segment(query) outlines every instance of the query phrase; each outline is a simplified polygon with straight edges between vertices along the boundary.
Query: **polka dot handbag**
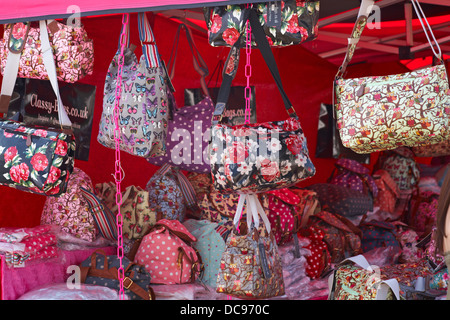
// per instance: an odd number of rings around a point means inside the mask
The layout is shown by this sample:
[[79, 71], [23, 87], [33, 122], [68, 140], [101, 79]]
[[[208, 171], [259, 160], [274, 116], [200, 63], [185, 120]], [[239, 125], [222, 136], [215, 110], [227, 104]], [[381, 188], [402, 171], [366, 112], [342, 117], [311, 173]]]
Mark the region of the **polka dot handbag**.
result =
[[200, 256], [191, 243], [198, 241], [179, 220], [174, 220], [162, 219], [157, 222], [143, 238], [133, 260], [137, 263], [144, 266], [151, 276], [151, 283], [160, 284], [174, 284], [191, 283], [195, 281], [200, 274], [202, 269], [202, 265]]

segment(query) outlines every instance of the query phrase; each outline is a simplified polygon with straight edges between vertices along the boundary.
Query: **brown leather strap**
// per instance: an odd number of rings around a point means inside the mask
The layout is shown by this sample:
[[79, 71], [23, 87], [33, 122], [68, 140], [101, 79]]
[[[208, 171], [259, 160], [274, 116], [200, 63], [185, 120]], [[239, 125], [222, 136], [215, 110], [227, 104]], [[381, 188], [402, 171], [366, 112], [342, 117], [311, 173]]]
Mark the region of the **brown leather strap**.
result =
[[5, 95], [0, 95], [0, 113], [7, 113], [8, 111], [11, 98], [11, 96]]

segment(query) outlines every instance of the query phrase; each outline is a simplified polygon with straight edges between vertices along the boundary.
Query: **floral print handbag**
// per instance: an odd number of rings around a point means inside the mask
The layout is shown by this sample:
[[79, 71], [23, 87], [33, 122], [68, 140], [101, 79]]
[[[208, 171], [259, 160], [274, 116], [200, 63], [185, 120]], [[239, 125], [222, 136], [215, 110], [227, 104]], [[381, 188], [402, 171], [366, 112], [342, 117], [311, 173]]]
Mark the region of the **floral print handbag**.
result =
[[[252, 9], [257, 13], [259, 21], [263, 27], [270, 45], [279, 47], [284, 46], [295, 45], [316, 39], [318, 35], [318, 25], [320, 1], [290, 0], [284, 1], [271, 1], [254, 4]], [[245, 5], [228, 5], [226, 6], [204, 7], [204, 14], [208, 29], [208, 41], [213, 46], [232, 46], [245, 31], [245, 22], [244, 17]], [[241, 44], [245, 45], [245, 39], [241, 39]]]
[[[52, 54], [45, 21], [40, 21], [40, 28], [45, 32], [40, 32], [43, 51], [42, 61], [51, 76], [50, 81], [57, 100], [59, 128], [50, 128], [30, 125], [10, 120], [0, 120], [0, 185], [6, 185], [21, 190], [49, 196], [58, 196], [65, 192], [68, 184], [69, 176], [72, 172], [74, 167], [76, 143], [71, 126], [72, 124], [63, 106], [56, 77], [56, 71], [53, 54]], [[4, 83], [14, 85], [17, 70], [14, 74], [10, 72], [3, 78], [2, 89]], [[9, 105], [9, 101], [6, 105], [6, 113]]]
[[[271, 230], [270, 223], [262, 207], [254, 194], [250, 195], [245, 195], [247, 201], [254, 202], [254, 205], [246, 206], [251, 209], [251, 214], [247, 214], [247, 225], [253, 225], [246, 234], [239, 234], [236, 229], [239, 223], [240, 216], [236, 215], [234, 221], [234, 229], [228, 237], [226, 243], [226, 247], [221, 258], [219, 273], [217, 279], [216, 293], [224, 293], [242, 298], [256, 298], [260, 299], [283, 295], [285, 291], [281, 260], [278, 253], [278, 249], [275, 238]], [[258, 230], [260, 217], [265, 228], [265, 234]]]
[[315, 174], [315, 168], [309, 157], [307, 142], [298, 117], [283, 88], [274, 57], [254, 11], [248, 11], [253, 32], [261, 52], [275, 80], [283, 98], [284, 104], [289, 116], [288, 120], [271, 122], [230, 126], [220, 123], [228, 98], [229, 89], [233, 78], [237, 70], [236, 59], [232, 59], [239, 51], [237, 44], [230, 50], [230, 54], [225, 66], [222, 84], [220, 88], [213, 117], [209, 150], [210, 162], [214, 188], [219, 191], [229, 193], [235, 192], [248, 193], [260, 192], [288, 187], [298, 182], [311, 177]]
[[[436, 41], [437, 53], [430, 40], [430, 45], [435, 55], [440, 63], [434, 66], [400, 74], [384, 76], [375, 76], [347, 79], [343, 78], [346, 68], [352, 57], [358, 41], [367, 21], [367, 16], [361, 15], [357, 20], [350, 39], [346, 57], [336, 76], [335, 83], [336, 102], [335, 109], [337, 124], [343, 145], [358, 153], [369, 153], [384, 150], [390, 150], [402, 146], [414, 147], [424, 145], [432, 145], [449, 139], [450, 131], [450, 92], [448, 79], [438, 43]], [[422, 18], [418, 9], [419, 3], [415, 0], [411, 1], [423, 26]], [[424, 30], [428, 37], [427, 30], [424, 26]]]

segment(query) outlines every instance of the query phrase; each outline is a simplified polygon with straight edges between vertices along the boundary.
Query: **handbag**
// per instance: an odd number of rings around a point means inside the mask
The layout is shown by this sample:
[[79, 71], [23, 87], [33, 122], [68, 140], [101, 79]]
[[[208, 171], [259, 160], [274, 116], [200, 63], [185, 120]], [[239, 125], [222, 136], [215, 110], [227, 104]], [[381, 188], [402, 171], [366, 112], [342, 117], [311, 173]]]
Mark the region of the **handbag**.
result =
[[[0, 120], [0, 185], [6, 185], [24, 191], [51, 196], [58, 196], [66, 191], [69, 177], [73, 170], [76, 145], [70, 121], [60, 97], [54, 59], [49, 41], [46, 22], [40, 20], [40, 40], [42, 47], [42, 58], [49, 76], [58, 104], [58, 114], [59, 128], [52, 128], [29, 125], [19, 122], [8, 120]], [[14, 75], [10, 70], [6, 74], [1, 85], [14, 85]], [[8, 104], [6, 104], [6, 109], [0, 111], [7, 114]]]
[[[140, 62], [137, 58], [129, 44], [129, 23], [126, 30], [124, 42], [128, 44], [124, 51], [124, 63], [120, 96], [119, 117], [118, 121], [121, 127], [120, 138], [120, 150], [136, 156], [147, 158], [164, 155], [166, 151], [166, 141], [168, 120], [172, 109], [172, 101], [169, 97], [170, 90], [166, 83], [167, 76], [163, 62], [160, 58], [153, 33], [145, 13], [138, 13], [139, 34], [143, 51]], [[108, 148], [115, 149], [115, 139], [114, 135], [115, 125], [114, 113], [116, 94], [116, 84], [118, 77], [118, 68], [119, 50], [114, 57], [110, 65], [106, 76], [103, 101], [103, 107], [97, 139], [99, 143]]]
[[439, 143], [414, 147], [412, 149], [416, 157], [437, 157], [450, 155], [450, 139], [445, 140]]
[[187, 208], [192, 215], [198, 215], [199, 210], [197, 205], [195, 192], [190, 182], [182, 172], [180, 172], [179, 168], [171, 166], [170, 164], [164, 164], [150, 179], [147, 183], [145, 189], [148, 193], [148, 199], [149, 207], [156, 212], [158, 219], [166, 219], [184, 221], [186, 217]]
[[390, 213], [394, 213], [397, 203], [397, 199], [399, 196], [399, 190], [398, 186], [387, 171], [382, 169], [374, 171], [373, 177], [378, 189], [378, 193], [377, 197], [374, 197], [374, 207], [378, 207], [382, 211]]
[[[145, 190], [138, 186], [130, 185], [122, 193], [122, 202], [120, 209], [123, 219], [122, 234], [125, 239], [130, 240], [141, 239], [152, 226], [159, 220], [157, 213], [149, 204], [149, 193]], [[103, 202], [113, 214], [116, 218], [119, 209], [116, 202], [116, 184], [113, 182], [95, 184], [95, 193]]]
[[232, 126], [220, 123], [228, 98], [229, 91], [237, 66], [230, 66], [229, 62], [233, 64], [238, 60], [233, 59], [239, 52], [237, 45], [232, 48], [224, 69], [223, 79], [214, 112], [209, 147], [211, 170], [214, 182], [214, 188], [221, 192], [234, 192], [251, 193], [286, 188], [314, 175], [316, 170], [309, 156], [307, 142], [298, 117], [283, 88], [275, 59], [266, 39], [262, 28], [254, 11], [247, 11], [252, 30], [255, 36], [260, 50], [276, 82], [283, 99], [285, 107], [289, 115], [288, 120], [253, 124], [244, 124]]
[[383, 280], [382, 273], [378, 267], [370, 265], [363, 255], [359, 255], [349, 258], [341, 262], [335, 269], [334, 273], [328, 277], [329, 291], [328, 300], [400, 300], [400, 287], [398, 281], [394, 278]]
[[[334, 82], [336, 98], [335, 110], [337, 125], [343, 145], [358, 153], [369, 153], [384, 150], [389, 150], [404, 146], [412, 147], [439, 143], [450, 138], [450, 93], [448, 79], [438, 43], [435, 41], [438, 52], [434, 49], [430, 40], [429, 41], [435, 55], [440, 63], [438, 65], [400, 74], [344, 79], [345, 70], [351, 59], [367, 20], [367, 16], [361, 14], [357, 20], [350, 39], [345, 59], [338, 72]], [[428, 38], [428, 34], [423, 21], [427, 22], [417, 0], [413, 0], [412, 3]], [[373, 4], [373, 0], [366, 0], [368, 4]], [[434, 37], [430, 28], [430, 34]]]
[[204, 76], [208, 75], [208, 68], [200, 54], [195, 44], [191, 33], [186, 25], [180, 24], [177, 31], [172, 51], [168, 66], [171, 81], [174, 76], [180, 30], [185, 30], [189, 46], [193, 56], [194, 69], [198, 72], [201, 77], [201, 85], [204, 97], [199, 103], [191, 106], [184, 106], [181, 108], [174, 108], [172, 120], [169, 120], [168, 124], [165, 155], [153, 157], [147, 159], [149, 163], [160, 166], [167, 163], [180, 168], [191, 172], [206, 173], [210, 171], [208, 152], [209, 131], [211, 126], [211, 121], [214, 110], [214, 104], [209, 95]]
[[122, 267], [124, 270], [124, 279], [122, 280], [124, 292], [130, 300], [155, 300], [155, 295], [153, 290], [150, 286], [151, 277], [144, 267], [128, 260], [125, 256], [120, 260], [117, 256], [111, 255], [106, 255], [102, 249], [95, 251], [90, 257], [82, 262], [80, 266], [81, 276], [81, 282], [87, 284], [99, 285], [118, 290], [120, 282], [118, 274], [118, 269]]
[[[286, 46], [299, 44], [316, 39], [318, 35], [318, 25], [320, 1], [290, 0], [284, 1], [272, 1], [254, 4], [250, 9], [255, 11], [271, 46]], [[245, 24], [244, 11], [248, 10], [245, 5], [229, 5], [225, 6], [205, 7], [204, 14], [208, 30], [208, 40], [211, 46], [232, 46], [245, 31]], [[241, 39], [241, 44], [245, 44], [245, 39]]]
[[[255, 194], [241, 195], [238, 207], [242, 208], [245, 201], [250, 212], [247, 215], [247, 225], [251, 226], [245, 234], [239, 234], [237, 230], [240, 218], [240, 214], [236, 214], [233, 220], [234, 227], [226, 242], [226, 247], [221, 258], [220, 268], [217, 280], [216, 292], [223, 293], [236, 296], [240, 298], [256, 298], [260, 299], [279, 296], [285, 294], [285, 289], [283, 276], [281, 259], [278, 253], [278, 249], [275, 238], [271, 230], [270, 223], [260, 203]], [[265, 229], [264, 233], [258, 231], [260, 218], [262, 219]]]
[[[22, 78], [29, 78], [47, 80], [49, 79], [48, 71], [42, 58], [44, 51], [41, 42], [41, 30], [38, 24], [34, 22], [18, 22], [5, 25], [3, 39], [0, 40], [0, 71], [5, 78], [10, 74]], [[76, 27], [67, 25], [54, 20], [47, 20], [47, 27], [49, 40], [53, 51], [53, 57], [56, 64], [56, 75], [58, 80], [70, 83], [77, 82], [87, 75], [92, 74], [94, 62], [94, 49], [93, 42], [88, 36], [86, 31], [83, 26]], [[13, 81], [8, 87], [2, 86], [2, 94], [11, 97], [12, 91], [15, 81]], [[1, 103], [3, 107], [9, 104], [9, 98]]]
[[144, 266], [151, 276], [151, 283], [162, 284], [180, 284], [193, 283], [196, 279], [201, 278], [203, 271], [203, 267], [202, 260], [200, 255], [193, 245], [197, 240], [180, 221], [174, 220], [162, 219], [157, 222], [142, 239], [133, 260], [138, 263]]
[[75, 167], [69, 179], [66, 192], [58, 197], [47, 197], [41, 215], [41, 224], [56, 225], [60, 227], [62, 231], [72, 235], [77, 238], [92, 242], [97, 238], [98, 230], [95, 222], [94, 217], [89, 209], [88, 203], [83, 196], [82, 187], [93, 192], [93, 187], [91, 179], [85, 172]]

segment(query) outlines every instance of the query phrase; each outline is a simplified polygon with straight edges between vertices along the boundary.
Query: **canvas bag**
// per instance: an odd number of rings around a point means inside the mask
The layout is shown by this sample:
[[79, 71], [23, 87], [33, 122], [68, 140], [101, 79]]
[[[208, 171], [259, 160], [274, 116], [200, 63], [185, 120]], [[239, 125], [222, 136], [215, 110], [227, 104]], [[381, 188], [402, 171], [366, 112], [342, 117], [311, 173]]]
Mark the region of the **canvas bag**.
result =
[[204, 268], [203, 274], [200, 280], [207, 285], [215, 288], [219, 271], [221, 258], [225, 248], [225, 242], [218, 228], [219, 224], [206, 220], [189, 219], [183, 222], [183, 224], [187, 229], [197, 240], [193, 245], [197, 250], [201, 256]]
[[202, 275], [203, 267], [201, 257], [192, 245], [197, 240], [180, 221], [174, 220], [162, 219], [157, 222], [142, 239], [135, 256], [134, 261], [144, 266], [151, 276], [151, 283], [160, 284], [175, 284], [192, 283]]
[[95, 251], [92, 255], [80, 264], [81, 278], [82, 283], [105, 286], [119, 291], [120, 281], [118, 277], [118, 269], [123, 266], [125, 278], [123, 280], [124, 294], [126, 294], [130, 300], [155, 300], [155, 295], [153, 290], [150, 286], [151, 275], [141, 266], [128, 260], [128, 258], [123, 257], [121, 262], [118, 256], [110, 255], [106, 255], [103, 250], [100, 249]]
[[[157, 212], [149, 206], [149, 195], [147, 191], [138, 186], [130, 185], [122, 192], [122, 203], [120, 209], [123, 219], [122, 234], [125, 239], [132, 240], [140, 239], [144, 236], [151, 226], [155, 224], [160, 217], [158, 217]], [[118, 213], [118, 206], [116, 202], [116, 184], [113, 182], [103, 182], [95, 185], [95, 193], [116, 217]]]
[[190, 29], [184, 24], [180, 24], [178, 28], [172, 49], [172, 53], [168, 65], [170, 79], [174, 79], [178, 43], [181, 30], [185, 30], [186, 36], [193, 58], [194, 69], [198, 72], [201, 78], [201, 85], [204, 97], [199, 103], [191, 106], [185, 106], [173, 109], [173, 119], [168, 121], [168, 125], [166, 145], [166, 154], [162, 156], [148, 158], [149, 163], [160, 166], [166, 163], [173, 165], [190, 172], [209, 173], [211, 169], [209, 163], [208, 146], [211, 123], [214, 110], [214, 104], [209, 95], [205, 81], [205, 77], [209, 72], [206, 64], [200, 54], [195, 44]]
[[[139, 62], [129, 43], [129, 23], [127, 27], [125, 41], [128, 45], [124, 52], [124, 62], [119, 107], [120, 111], [119, 122], [121, 128], [120, 137], [120, 150], [124, 151], [133, 155], [146, 158], [164, 155], [166, 151], [166, 145], [167, 127], [170, 113], [173, 108], [172, 101], [169, 97], [170, 90], [166, 84], [166, 73], [163, 63], [160, 58], [153, 34], [146, 13], [138, 13], [139, 33], [143, 53]], [[114, 137], [115, 123], [114, 115], [116, 82], [118, 75], [118, 61], [121, 50], [118, 50], [109, 67], [105, 81], [103, 101], [103, 110], [100, 121], [99, 132], [97, 138], [98, 142], [108, 148], [115, 149], [115, 141]]]
[[152, 176], [146, 185], [145, 189], [148, 193], [148, 199], [149, 207], [156, 212], [158, 219], [166, 219], [184, 221], [186, 217], [187, 209], [190, 209], [190, 213], [195, 216], [200, 215], [199, 209], [197, 205], [195, 191], [186, 176], [180, 171], [178, 167], [174, 167], [166, 163]]
[[[448, 80], [439, 45], [436, 40], [417, 0], [411, 1], [422, 25], [433, 52], [439, 63], [438, 65], [400, 74], [385, 76], [373, 76], [349, 79], [343, 78], [347, 66], [351, 60], [358, 41], [366, 24], [368, 15], [365, 10], [373, 6], [374, 0], [364, 0], [361, 5], [360, 13], [349, 41], [346, 57], [337, 74], [334, 81], [336, 98], [335, 110], [337, 125], [343, 145], [358, 153], [369, 153], [378, 151], [394, 149], [403, 146], [411, 147], [438, 143], [449, 139], [450, 129], [450, 93]], [[427, 33], [429, 32], [434, 40], [437, 52]], [[427, 31], [423, 19], [427, 24]]]
[[91, 242], [96, 239], [98, 232], [94, 218], [89, 208], [88, 203], [83, 196], [81, 187], [93, 192], [93, 185], [90, 177], [79, 168], [74, 168], [73, 172], [70, 176], [66, 192], [58, 197], [47, 197], [41, 215], [41, 224], [46, 225], [56, 225], [60, 226], [61, 230], [77, 238]]
[[[316, 39], [318, 35], [318, 24], [320, 1], [290, 0], [276, 2], [266, 2], [254, 4], [249, 8], [255, 11], [271, 46], [284, 46], [295, 45]], [[204, 14], [208, 30], [208, 41], [213, 46], [232, 46], [245, 31], [245, 22], [243, 11], [248, 10], [245, 5], [230, 5], [226, 6], [204, 7]], [[243, 47], [245, 42], [240, 42]], [[255, 42], [251, 45], [255, 46]]]
[[395, 211], [398, 196], [399, 196], [398, 186], [386, 170], [380, 169], [374, 172], [373, 177], [378, 189], [378, 195], [374, 199], [374, 207], [379, 207], [380, 210], [390, 213], [394, 213]]
[[315, 168], [309, 157], [306, 138], [300, 124], [299, 119], [283, 88], [274, 57], [255, 12], [251, 10], [248, 11], [250, 24], [260, 50], [283, 98], [284, 106], [289, 115], [288, 120], [253, 124], [244, 124], [231, 126], [220, 123], [228, 98], [231, 83], [237, 70], [237, 55], [239, 50], [236, 44], [231, 50], [224, 71], [223, 79], [217, 100], [213, 117], [209, 150], [211, 169], [215, 189], [221, 192], [230, 193], [234, 192], [249, 193], [260, 192], [288, 187], [313, 176], [315, 172]]
[[380, 269], [375, 266], [371, 266], [363, 255], [359, 255], [349, 258], [341, 262], [335, 269], [334, 273], [328, 277], [329, 291], [328, 300], [400, 300], [400, 289], [398, 281], [394, 278], [382, 281]]
[[357, 161], [355, 160], [345, 158], [341, 158], [336, 161], [335, 166], [337, 170], [336, 174], [334, 169], [329, 181], [330, 183], [340, 185], [367, 195], [369, 195], [374, 198], [376, 198], [378, 194], [378, 189], [376, 184], [374, 180], [370, 174], [370, 170]]
[[[1, 169], [0, 184], [9, 186], [21, 190], [49, 196], [58, 196], [65, 192], [69, 177], [73, 169], [75, 161], [74, 157], [76, 145], [71, 122], [63, 105], [59, 91], [54, 58], [50, 44], [46, 22], [42, 20], [38, 22], [40, 29], [40, 41], [42, 48], [41, 58], [49, 75], [51, 84], [57, 100], [59, 128], [50, 128], [28, 125], [17, 121], [5, 120], [0, 121], [0, 145], [3, 153], [0, 157]], [[9, 64], [2, 81], [2, 92], [6, 86], [6, 92], [12, 91], [15, 83], [19, 66], [14, 64]], [[19, 52], [8, 55], [17, 62], [20, 56]], [[1, 112], [8, 113], [9, 100]]]
[[[217, 282], [216, 292], [223, 293], [243, 298], [255, 298], [259, 299], [273, 297], [283, 295], [285, 290], [282, 269], [282, 265], [280, 257], [278, 253], [278, 248], [267, 217], [259, 201], [254, 194], [249, 195], [241, 195], [238, 205], [237, 213], [243, 212], [241, 211], [247, 201], [248, 214], [246, 218], [248, 226], [251, 226], [245, 234], [238, 234], [237, 229], [241, 215], [236, 214], [233, 220], [234, 227], [226, 242], [226, 248], [222, 255]], [[265, 233], [261, 233], [258, 229], [260, 220], [263, 222]]]

